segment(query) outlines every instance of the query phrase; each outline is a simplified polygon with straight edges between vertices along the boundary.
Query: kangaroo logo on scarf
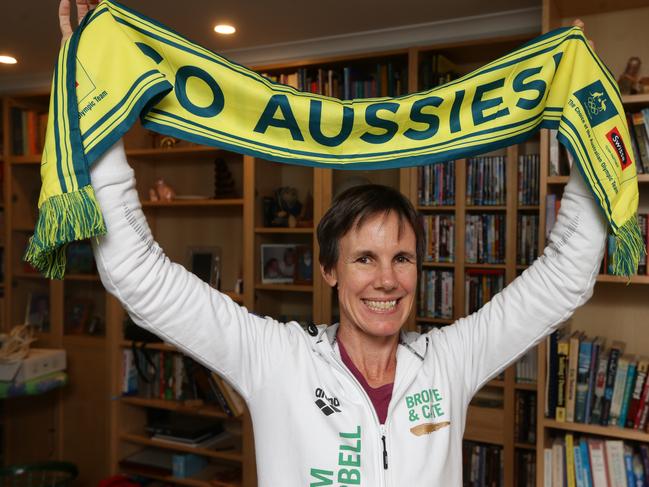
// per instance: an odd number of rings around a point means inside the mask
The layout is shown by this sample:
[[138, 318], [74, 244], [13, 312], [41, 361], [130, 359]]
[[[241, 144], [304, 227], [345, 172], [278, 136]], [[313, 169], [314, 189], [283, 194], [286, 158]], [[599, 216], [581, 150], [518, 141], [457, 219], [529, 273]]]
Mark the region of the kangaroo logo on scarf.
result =
[[42, 187], [39, 202], [39, 219], [24, 258], [48, 277], [63, 277], [65, 268], [65, 248], [68, 243], [107, 232], [89, 177], [89, 166], [128, 131], [138, 118], [144, 127], [161, 134], [277, 162], [340, 169], [383, 169], [429, 164], [470, 157], [523, 142], [543, 128], [558, 129], [558, 140], [571, 151], [600, 205], [617, 243], [611, 259], [616, 274], [633, 275], [645, 246], [637, 222], [638, 191], [634, 155], [625, 151], [631, 142], [623, 107], [615, 80], [599, 60], [578, 28], [564, 28], [549, 32], [494, 61], [441, 87], [396, 98], [342, 100], [306, 92], [273, 82], [190, 41], [161, 24], [111, 0], [103, 0], [62, 47], [53, 79], [50, 115], [45, 147], [48, 163], [41, 166]]
[[583, 88], [576, 92], [575, 95], [583, 107], [590, 123], [591, 127], [595, 127], [617, 115], [618, 113], [602, 83], [598, 80]]

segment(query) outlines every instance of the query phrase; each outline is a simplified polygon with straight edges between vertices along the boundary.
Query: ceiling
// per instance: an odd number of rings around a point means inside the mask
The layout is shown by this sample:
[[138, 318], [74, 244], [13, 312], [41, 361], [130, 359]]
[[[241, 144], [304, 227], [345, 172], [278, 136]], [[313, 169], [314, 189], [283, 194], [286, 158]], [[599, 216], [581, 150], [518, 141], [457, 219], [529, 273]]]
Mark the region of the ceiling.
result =
[[[540, 0], [461, 0], [457, 1], [391, 0], [331, 0], [319, 2], [297, 2], [290, 0], [222, 0], [218, 1], [200, 0], [123, 0], [123, 3], [165, 24], [198, 43], [215, 51], [220, 52], [250, 48], [367, 31], [379, 31], [387, 29], [540, 6]], [[0, 64], [0, 87], [16, 80], [50, 75], [59, 44], [58, 19], [57, 14], [58, 0], [38, 0], [39, 7], [35, 9], [35, 2], [3, 0], [0, 23], [0, 54], [9, 54], [20, 60], [17, 65], [9, 66]], [[211, 31], [215, 23], [224, 21], [232, 22], [239, 31], [233, 36], [218, 36]]]

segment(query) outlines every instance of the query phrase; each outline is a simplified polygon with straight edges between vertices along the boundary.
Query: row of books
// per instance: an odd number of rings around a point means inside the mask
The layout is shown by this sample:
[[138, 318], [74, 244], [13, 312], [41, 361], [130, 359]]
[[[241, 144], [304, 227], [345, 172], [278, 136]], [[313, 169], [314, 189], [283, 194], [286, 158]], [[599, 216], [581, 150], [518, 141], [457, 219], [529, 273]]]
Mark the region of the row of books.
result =
[[244, 403], [241, 397], [217, 374], [210, 371], [190, 358], [174, 352], [150, 350], [142, 347], [134, 348], [124, 349], [122, 355], [122, 395], [141, 397], [151, 399], [160, 399], [180, 401], [190, 404], [202, 401], [219, 406], [230, 416], [240, 416], [244, 409]]
[[[614, 264], [611, 256], [615, 250], [616, 246], [616, 240], [614, 235], [609, 234], [607, 238], [607, 245], [605, 251], [604, 256], [600, 270], [600, 274], [614, 274]], [[638, 214], [638, 224], [640, 228], [643, 242], [644, 242], [646, 247], [649, 247], [649, 214]], [[642, 275], [647, 275], [648, 271], [647, 262], [647, 255], [641, 252], [638, 267], [637, 274]]]
[[493, 445], [484, 444], [468, 441], [463, 441], [463, 485], [466, 487], [480, 487], [484, 486], [497, 487], [502, 487], [504, 484], [504, 457], [502, 447]]
[[466, 205], [506, 205], [506, 158], [503, 156], [482, 156], [467, 160], [466, 175]]
[[47, 126], [47, 113], [39, 112], [32, 110], [24, 110], [16, 107], [12, 107], [10, 113], [12, 130], [11, 135], [11, 147], [13, 155], [34, 155], [42, 153], [44, 145]]
[[625, 354], [625, 342], [615, 341], [607, 348], [604, 337], [588, 337], [581, 331], [570, 332], [565, 329], [554, 333], [548, 339], [548, 354], [546, 416], [558, 421], [596, 424], [631, 428], [646, 431], [649, 412], [649, 383], [646, 379], [649, 368], [649, 358]]
[[518, 170], [518, 183], [517, 188], [518, 192], [517, 199], [519, 205], [539, 205], [540, 167], [540, 156], [537, 154], [519, 155]]
[[555, 438], [551, 448], [544, 448], [544, 487], [566, 486], [571, 487], [627, 487], [646, 486], [649, 478], [649, 447], [645, 444], [637, 446], [620, 440], [604, 439], [589, 436], [575, 437], [572, 433], [568, 433], [563, 437]]
[[538, 368], [537, 357], [537, 348], [535, 347], [531, 349], [516, 362], [515, 371], [515, 381], [519, 383], [535, 384], [537, 380], [537, 372]]
[[404, 95], [407, 91], [407, 71], [405, 65], [388, 62], [365, 67], [356, 66], [347, 66], [337, 69], [313, 68], [299, 68], [296, 72], [279, 74], [267, 73], [261, 75], [275, 82], [291, 86], [301, 91], [314, 93], [341, 99], [380, 97], [394, 97]]
[[454, 214], [436, 214], [432, 215], [423, 215], [421, 219], [426, 245], [426, 251], [424, 259], [427, 262], [435, 262], [452, 263], [455, 259], [455, 240], [454, 236], [455, 218]]
[[455, 160], [446, 162], [418, 167], [418, 204], [424, 206], [442, 206], [446, 205], [451, 206], [455, 204]]
[[434, 53], [427, 56], [423, 56], [420, 66], [419, 76], [420, 90], [424, 90], [443, 85], [459, 77], [456, 66], [447, 58], [440, 54]]
[[420, 317], [424, 317], [450, 319], [453, 317], [453, 291], [454, 275], [452, 271], [441, 271], [424, 269], [421, 273], [419, 287], [419, 301], [418, 312]]
[[504, 272], [499, 270], [483, 269], [470, 269], [466, 271], [465, 282], [465, 312], [467, 315], [478, 310], [496, 294], [504, 288], [505, 280]]
[[515, 485], [520, 486], [532, 486], [536, 485], [536, 455], [535, 451], [523, 450], [516, 450], [515, 455], [515, 462], [516, 466], [515, 473]]
[[517, 263], [521, 265], [530, 265], [538, 256], [539, 234], [539, 219], [538, 214], [519, 214], [517, 218]]
[[505, 244], [506, 240], [505, 233], [506, 227], [504, 214], [497, 213], [493, 214], [487, 213], [482, 214], [467, 214], [466, 219], [465, 250], [466, 263], [477, 263], [500, 264], [504, 262], [505, 256]]
[[516, 442], [527, 444], [535, 444], [536, 440], [536, 422], [537, 400], [535, 391], [517, 391], [515, 397], [514, 437]]
[[626, 113], [631, 139], [632, 150], [634, 152], [638, 173], [649, 173], [649, 108], [646, 108], [641, 111], [633, 113]]

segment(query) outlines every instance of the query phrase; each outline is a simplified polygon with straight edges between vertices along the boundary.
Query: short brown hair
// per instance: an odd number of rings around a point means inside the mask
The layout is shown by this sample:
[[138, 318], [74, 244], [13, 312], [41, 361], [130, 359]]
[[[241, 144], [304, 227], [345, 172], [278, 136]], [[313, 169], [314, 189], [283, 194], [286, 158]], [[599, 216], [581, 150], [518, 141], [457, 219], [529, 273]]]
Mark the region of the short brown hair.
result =
[[416, 235], [416, 247], [417, 269], [420, 270], [424, 249], [424, 237], [422, 227], [416, 211], [408, 199], [396, 189], [387, 186], [371, 184], [352, 187], [344, 191], [335, 198], [331, 206], [320, 221], [317, 228], [317, 237], [319, 245], [319, 261], [326, 273], [331, 271], [337, 263], [339, 256], [339, 240], [354, 226], [362, 226], [367, 218], [381, 213], [387, 215], [392, 212], [396, 212], [401, 228], [404, 223], [410, 225]]

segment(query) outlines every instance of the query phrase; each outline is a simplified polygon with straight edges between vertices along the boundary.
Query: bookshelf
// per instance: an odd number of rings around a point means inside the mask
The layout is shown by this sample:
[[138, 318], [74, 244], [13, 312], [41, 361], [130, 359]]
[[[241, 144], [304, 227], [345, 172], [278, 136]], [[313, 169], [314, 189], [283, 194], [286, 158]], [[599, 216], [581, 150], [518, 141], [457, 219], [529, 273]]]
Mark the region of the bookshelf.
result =
[[[543, 5], [543, 31], [567, 24], [577, 15], [585, 21], [588, 36], [594, 41], [597, 52], [616, 77], [623, 72], [627, 59], [634, 54], [646, 59], [648, 55], [646, 30], [636, 21], [649, 13], [646, 3], [629, 1], [615, 2], [603, 2], [597, 5], [559, 0], [544, 0]], [[607, 339], [607, 346], [614, 340], [626, 342], [626, 353], [645, 355], [649, 349], [645, 327], [649, 310], [649, 303], [646, 298], [649, 281], [647, 274], [632, 276], [627, 286], [627, 280], [601, 273], [597, 278], [594, 294], [590, 301], [576, 312], [571, 321], [571, 330], [582, 330], [591, 338], [599, 336]], [[555, 441], [563, 441], [567, 434], [576, 438], [598, 438], [605, 441], [622, 440], [636, 446], [649, 443], [649, 434], [644, 431], [621, 427], [558, 421], [544, 416], [546, 393], [547, 343], [543, 342], [538, 346], [537, 425], [537, 464], [536, 485], [544, 485], [544, 449], [552, 448]], [[549, 134], [544, 130], [541, 134], [541, 190], [539, 216], [541, 237], [545, 235], [546, 196], [550, 194], [560, 195], [569, 177], [562, 175], [549, 175], [550, 151]], [[623, 95], [622, 100], [627, 111], [636, 112], [649, 106], [649, 94]], [[639, 213], [649, 212], [649, 175], [640, 173], [638, 177], [640, 193]], [[555, 468], [550, 459], [551, 471]]]
[[[312, 282], [289, 283], [263, 282], [261, 245], [297, 245], [311, 250], [315, 262], [318, 252], [314, 229], [337, 192], [348, 185], [362, 180], [395, 186], [408, 196], [423, 215], [452, 217], [455, 230], [452, 261], [424, 263], [423, 270], [453, 273], [451, 312], [446, 316], [412, 314], [406, 326], [409, 330], [448, 325], [466, 314], [466, 275], [501, 275], [505, 286], [528, 266], [520, 260], [518, 245], [522, 217], [538, 216], [538, 251], [543, 249], [546, 194], [560, 194], [568, 176], [548, 176], [549, 145], [547, 132], [489, 156], [504, 158], [505, 199], [495, 204], [466, 203], [469, 160], [454, 160], [454, 199], [438, 205], [419, 202], [418, 188], [421, 178], [417, 168], [369, 172], [350, 172], [279, 164], [204, 147], [181, 144], [166, 149], [156, 148], [146, 132], [136, 129], [127, 135], [127, 154], [136, 174], [143, 208], [156, 239], [173, 261], [186, 262], [189, 245], [218, 245], [227, 258], [222, 271], [222, 290], [250, 310], [282, 319], [297, 319], [304, 323], [333, 323], [338, 317], [336, 297], [320, 277], [314, 264]], [[63, 346], [69, 350], [71, 372], [75, 363], [92, 364], [70, 377], [73, 384], [84, 385], [72, 393], [55, 393], [47, 399], [55, 416], [56, 456], [75, 452], [72, 442], [90, 431], [97, 431], [96, 437], [105, 438], [107, 463], [96, 471], [118, 472], [120, 459], [143, 446], [161, 446], [143, 433], [147, 409], [168, 410], [241, 423], [243, 447], [239, 452], [200, 452], [216, 461], [242, 466], [242, 486], [256, 486], [252, 425], [247, 413], [240, 419], [229, 418], [217, 407], [189, 406], [178, 401], [125, 397], [110, 402], [105, 398], [121, 396], [122, 353], [132, 345], [122, 337], [123, 310], [117, 301], [104, 293], [95, 274], [71, 273], [64, 282], [48, 282], [23, 268], [19, 258], [34, 224], [40, 155], [11, 153], [11, 107], [46, 111], [48, 95], [31, 95], [6, 98], [3, 105], [5, 184], [5, 280], [6, 290], [5, 327], [22, 321], [29, 293], [40, 291], [50, 296], [51, 329], [41, 335], [42, 345]], [[531, 35], [425, 46], [340, 57], [296, 61], [282, 65], [259, 66], [254, 69], [271, 77], [318, 91], [344, 95], [346, 73], [358, 82], [348, 86], [354, 96], [412, 92], [429, 87], [435, 81], [423, 74], [442, 58], [451, 61], [461, 75], [523, 44]], [[502, 448], [504, 486], [520, 485], [522, 460], [536, 453], [536, 485], [543, 485], [543, 449], [549, 446], [554, 435], [567, 431], [648, 443], [648, 434], [631, 430], [573, 423], [560, 423], [544, 417], [545, 383], [545, 344], [538, 347], [538, 379], [534, 382], [518, 382], [515, 365], [485, 387], [503, 398], [499, 407], [470, 406], [465, 439]], [[624, 280], [603, 274], [598, 280], [594, 299], [575, 314], [572, 327], [631, 342], [638, 353], [649, 348], [641, 321], [647, 317], [646, 293], [649, 276], [633, 276], [630, 287], [619, 285]], [[615, 10], [637, 8], [640, 2], [629, 1], [597, 3], [544, 0], [543, 9], [544, 30], [567, 23], [576, 15], [585, 15], [588, 31], [605, 53], [610, 39], [602, 27], [612, 19], [619, 24]], [[496, 262], [468, 262], [465, 234], [468, 218], [485, 214], [498, 216], [504, 223], [504, 255]], [[297, 187], [300, 202], [308, 193], [313, 197], [312, 224], [304, 226], [270, 226], [264, 219], [264, 197], [273, 198], [278, 187]], [[148, 202], [148, 189], [159, 176], [171, 183], [179, 194], [202, 196], [212, 194], [214, 158], [225, 159], [241, 194], [227, 199], [198, 198], [165, 202]], [[105, 318], [105, 332], [97, 337], [65, 333], [66, 316], [73, 305], [65, 301], [69, 295], [92, 300]], [[517, 199], [519, 157], [539, 154], [538, 203]], [[517, 399], [522, 392], [536, 399], [536, 441], [533, 445], [515, 438]], [[40, 416], [31, 408], [15, 423], [17, 428], [25, 427], [45, 444], [49, 439], [42, 434], [52, 427], [52, 417]], [[179, 485], [208, 486], [209, 470], [193, 479], [149, 475], [155, 479]], [[105, 427], [96, 424], [78, 410], [86, 398], [108, 419]], [[624, 96], [625, 105], [634, 110], [649, 106], [649, 95]], [[649, 175], [641, 175], [641, 208], [646, 212]], [[91, 370], [101, 373], [101, 386], [89, 388]], [[164, 344], [151, 344], [148, 349], [174, 353], [174, 348]], [[5, 433], [8, 444], [21, 444], [9, 427]], [[623, 50], [615, 46], [609, 60], [629, 51], [628, 41]], [[243, 278], [243, 294], [234, 293], [236, 279]], [[385, 82], [388, 72], [399, 75], [389, 86]], [[614, 305], [623, 310], [618, 316], [609, 309]], [[612, 69], [616, 74], [626, 58]], [[608, 326], [615, 319], [616, 329]]]

